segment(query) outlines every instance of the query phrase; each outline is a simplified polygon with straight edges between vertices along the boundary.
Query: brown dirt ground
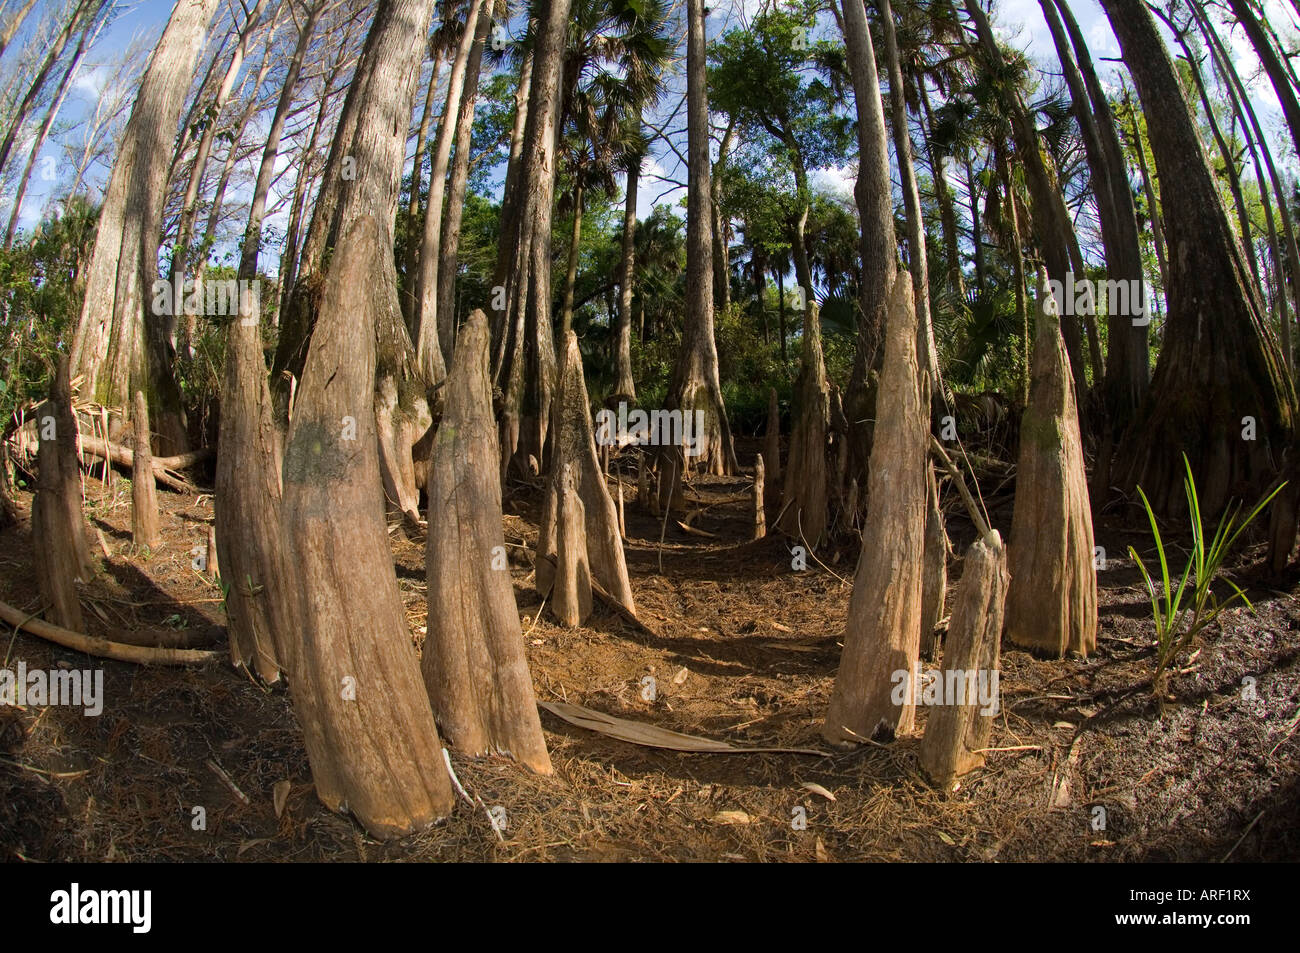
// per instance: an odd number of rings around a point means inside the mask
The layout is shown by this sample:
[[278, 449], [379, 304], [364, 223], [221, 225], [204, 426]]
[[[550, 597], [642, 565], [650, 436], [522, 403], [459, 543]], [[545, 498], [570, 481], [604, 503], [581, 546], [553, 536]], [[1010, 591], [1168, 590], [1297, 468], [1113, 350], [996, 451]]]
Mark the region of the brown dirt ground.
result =
[[[285, 690], [267, 690], [226, 664], [194, 669], [146, 667], [93, 659], [1, 627], [4, 665], [104, 667], [107, 702], [97, 719], [68, 708], [0, 708], [0, 857], [35, 860], [751, 860], [1014, 861], [1279, 860], [1300, 858], [1300, 669], [1300, 592], [1294, 580], [1249, 588], [1257, 612], [1227, 612], [1172, 684], [1176, 700], [1159, 707], [1142, 684], [1152, 665], [1150, 609], [1126, 547], [1150, 542], [1131, 512], [1101, 515], [1097, 536], [1110, 558], [1099, 578], [1102, 621], [1098, 654], [1087, 660], [1045, 661], [1004, 646], [1001, 707], [991, 743], [988, 763], [945, 793], [926, 784], [918, 769], [917, 736], [833, 756], [683, 754], [634, 746], [589, 733], [542, 713], [556, 775], [539, 779], [505, 759], [453, 760], [459, 779], [487, 805], [505, 807], [508, 827], [500, 840], [482, 809], [459, 802], [453, 817], [421, 835], [383, 844], [316, 801], [298, 726]], [[855, 555], [846, 551], [798, 573], [782, 540], [746, 542], [751, 526], [744, 503], [716, 503], [693, 521], [713, 539], [668, 528], [628, 503], [628, 560], [644, 631], [599, 605], [587, 626], [568, 631], [553, 624], [533, 589], [527, 549], [511, 549], [516, 593], [538, 695], [737, 743], [823, 747], [818, 730], [836, 669]], [[165, 543], [152, 555], [131, 553], [129, 490], [124, 480], [111, 489], [88, 479], [86, 517], [112, 554], [82, 595], [93, 634], [151, 633], [175, 644], [224, 646], [221, 591], [190, 564], [212, 518], [211, 499], [161, 492]], [[30, 611], [37, 606], [28, 523], [0, 534], [0, 598]], [[417, 646], [425, 615], [423, 547], [400, 538], [393, 543], [398, 575]], [[535, 542], [539, 493], [515, 484], [505, 519], [508, 541]], [[745, 491], [748, 480], [699, 479], [693, 495], [713, 502]], [[954, 498], [947, 508], [958, 553], [974, 537]], [[1009, 494], [1001, 491], [989, 506], [1004, 535], [1010, 523]], [[281, 817], [273, 811], [272, 788], [285, 778], [293, 784]], [[1260, 549], [1241, 552], [1235, 578], [1249, 581]], [[206, 764], [216, 761], [251, 801], [244, 805]], [[648, 674], [658, 681], [655, 702], [642, 701], [640, 682]], [[190, 828], [195, 805], [206, 809], [207, 830]], [[1255, 699], [1242, 697], [1244, 676], [1255, 677]], [[1097, 806], [1105, 807], [1105, 830], [1091, 827]], [[806, 812], [806, 831], [791, 826], [798, 806]], [[801, 786], [810, 781], [833, 793], [834, 801]]]

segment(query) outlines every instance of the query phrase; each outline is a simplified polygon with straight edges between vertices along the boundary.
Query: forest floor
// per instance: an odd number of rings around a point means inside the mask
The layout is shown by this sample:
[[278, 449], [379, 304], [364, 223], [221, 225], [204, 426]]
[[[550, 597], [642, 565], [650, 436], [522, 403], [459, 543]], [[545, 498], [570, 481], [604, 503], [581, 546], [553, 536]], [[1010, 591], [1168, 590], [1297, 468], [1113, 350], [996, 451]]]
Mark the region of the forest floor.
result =
[[[1003, 645], [1000, 709], [985, 765], [944, 793], [925, 783], [916, 756], [926, 709], [918, 707], [918, 733], [884, 746], [826, 754], [690, 754], [633, 746], [541, 714], [555, 774], [540, 778], [507, 760], [452, 758], [458, 778], [483, 806], [458, 801], [454, 815], [427, 833], [382, 843], [318, 802], [289, 696], [223, 664], [199, 668], [148, 667], [96, 659], [3, 628], [3, 667], [103, 669], [106, 701], [98, 718], [67, 707], [0, 708], [0, 856], [8, 860], [614, 860], [1143, 861], [1147, 860], [1300, 860], [1300, 586], [1293, 575], [1280, 591], [1253, 574], [1263, 547], [1242, 549], [1234, 566], [1257, 611], [1229, 610], [1172, 682], [1174, 700], [1158, 704], [1147, 685], [1153, 666], [1151, 607], [1126, 547], [1151, 548], [1144, 517], [1099, 513], [1096, 536], [1110, 558], [1099, 576], [1101, 619], [1098, 653], [1087, 660], [1046, 661]], [[752, 542], [748, 503], [734, 502], [749, 479], [698, 478], [689, 495], [710, 505], [692, 524], [712, 537], [688, 534], [627, 503], [628, 561], [642, 629], [599, 604], [587, 625], [571, 631], [555, 626], [533, 588], [528, 550], [512, 548], [512, 572], [537, 696], [738, 744], [825, 748], [819, 733], [838, 662], [855, 558], [847, 552], [797, 573], [780, 538]], [[170, 644], [224, 646], [221, 591], [190, 564], [212, 518], [211, 499], [160, 491], [165, 544], [142, 558], [130, 550], [130, 489], [87, 480], [87, 519], [102, 535], [101, 570], [82, 593], [92, 634], [163, 633]], [[0, 535], [0, 598], [30, 612], [37, 604], [28, 520]], [[398, 578], [417, 646], [425, 617], [423, 547], [398, 536], [393, 544]], [[540, 492], [515, 483], [506, 506], [506, 539], [530, 548], [535, 541]], [[947, 510], [956, 553], [950, 565], [949, 604], [972, 530], [953, 500]], [[995, 526], [1008, 535], [1011, 511], [1006, 493], [988, 501]], [[505, 830], [498, 837], [485, 808], [504, 808]], [[284, 780], [291, 785], [278, 817], [272, 790]], [[655, 678], [655, 700], [643, 700], [642, 678]], [[215, 763], [249, 800], [246, 805], [217, 774]], [[205, 829], [195, 830], [195, 806], [204, 808]]]

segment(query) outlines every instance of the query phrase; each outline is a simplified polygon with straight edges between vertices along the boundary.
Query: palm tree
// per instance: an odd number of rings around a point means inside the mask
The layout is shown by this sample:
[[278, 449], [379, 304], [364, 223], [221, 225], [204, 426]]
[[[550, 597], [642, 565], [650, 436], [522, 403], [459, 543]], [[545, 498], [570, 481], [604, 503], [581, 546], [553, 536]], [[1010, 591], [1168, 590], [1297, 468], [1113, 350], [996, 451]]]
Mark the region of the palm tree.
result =
[[[663, 73], [672, 56], [672, 42], [668, 30], [668, 12], [664, 0], [576, 0], [571, 13], [570, 42], [566, 50], [562, 124], [587, 142], [569, 153], [571, 171], [582, 169], [573, 179], [575, 190], [594, 186], [612, 186], [612, 175], [623, 170], [628, 176], [627, 202], [630, 213], [625, 212], [620, 285], [627, 289], [620, 294], [618, 338], [619, 393], [634, 397], [634, 384], [630, 378], [630, 276], [635, 228], [636, 184], [641, 162], [649, 147], [641, 126], [641, 115], [656, 104], [664, 89]], [[569, 265], [576, 277], [576, 240], [581, 224], [581, 196], [569, 197], [575, 213]], [[566, 304], [561, 323], [561, 334], [570, 326], [573, 278], [566, 277]]]

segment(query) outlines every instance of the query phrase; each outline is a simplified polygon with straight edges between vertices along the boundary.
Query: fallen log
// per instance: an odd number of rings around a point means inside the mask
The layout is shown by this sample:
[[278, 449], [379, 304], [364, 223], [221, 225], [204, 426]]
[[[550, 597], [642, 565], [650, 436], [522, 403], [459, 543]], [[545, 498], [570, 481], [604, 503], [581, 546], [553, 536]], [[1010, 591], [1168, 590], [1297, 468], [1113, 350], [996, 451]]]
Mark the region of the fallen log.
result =
[[126, 644], [73, 631], [35, 618], [0, 600], [0, 618], [10, 625], [50, 642], [93, 656], [143, 664], [177, 665], [202, 664], [219, 660], [224, 653], [216, 651], [151, 647]]
[[[166, 457], [154, 457], [152, 461], [155, 481], [181, 493], [198, 493], [200, 489], [173, 472], [193, 466], [212, 456], [213, 452], [209, 447], [183, 454]], [[107, 441], [102, 438], [82, 434], [81, 439], [81, 449], [83, 453], [89, 454], [127, 468], [134, 468], [134, 453], [130, 448]]]

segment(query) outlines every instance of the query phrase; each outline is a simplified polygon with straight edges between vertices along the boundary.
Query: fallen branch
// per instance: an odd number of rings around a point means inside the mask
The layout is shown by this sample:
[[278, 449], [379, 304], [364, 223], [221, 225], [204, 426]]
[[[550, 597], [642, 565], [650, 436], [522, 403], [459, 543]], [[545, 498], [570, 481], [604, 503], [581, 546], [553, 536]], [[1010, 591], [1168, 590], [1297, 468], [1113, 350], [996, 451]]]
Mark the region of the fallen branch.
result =
[[712, 539], [718, 539], [717, 535], [691, 526], [687, 523], [679, 520], [677, 523], [681, 530], [686, 533], [698, 537]]
[[226, 771], [213, 759], [207, 759], [206, 764], [209, 768], [245, 806], [251, 805], [251, 800], [236, 784]]
[[[153, 469], [156, 481], [182, 493], [196, 493], [199, 489], [173, 472], [194, 465], [211, 456], [213, 451], [206, 448], [175, 456], [153, 458]], [[134, 464], [134, 452], [130, 449], [95, 436], [81, 435], [81, 451], [127, 468], [132, 468]]]
[[223, 656], [221, 652], [191, 649], [177, 649], [130, 645], [80, 633], [33, 618], [7, 603], [0, 601], [0, 618], [10, 625], [53, 643], [94, 656], [141, 664], [179, 665], [200, 664], [218, 660]]
[[643, 621], [597, 582], [592, 578], [591, 583], [593, 595], [627, 623], [656, 639], [660, 639], [663, 637]]
[[691, 753], [748, 754], [795, 754], [822, 757], [831, 756], [828, 752], [810, 748], [779, 746], [742, 746], [719, 740], [678, 732], [641, 722], [624, 719], [571, 703], [538, 701], [538, 707], [575, 726], [626, 742], [644, 746]]
[[931, 450], [944, 466], [950, 475], [968, 511], [970, 517], [981, 537], [986, 541], [990, 541], [990, 528], [986, 517], [980, 512], [962, 477], [960, 472], [939, 441], [931, 434], [929, 438]]

